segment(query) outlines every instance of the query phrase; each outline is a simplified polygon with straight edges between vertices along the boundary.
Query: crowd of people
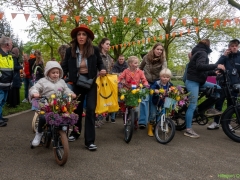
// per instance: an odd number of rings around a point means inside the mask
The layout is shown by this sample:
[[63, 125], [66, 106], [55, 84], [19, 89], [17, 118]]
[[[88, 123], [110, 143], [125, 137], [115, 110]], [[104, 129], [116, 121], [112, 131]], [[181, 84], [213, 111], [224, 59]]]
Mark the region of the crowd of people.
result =
[[[71, 31], [71, 39], [70, 46], [66, 45], [60, 46], [58, 50], [61, 58], [59, 63], [55, 60], [47, 62], [45, 67], [40, 51], [36, 50], [30, 57], [26, 54], [23, 55], [23, 67], [18, 63], [19, 51], [17, 48], [12, 48], [12, 40], [7, 37], [0, 37], [0, 126], [6, 126], [8, 119], [2, 117], [2, 109], [6, 101], [9, 93], [9, 103], [15, 106], [19, 104], [19, 91], [21, 83], [19, 70], [23, 69], [23, 78], [25, 93], [23, 102], [28, 102], [33, 98], [56, 92], [56, 86], [63, 88], [65, 93], [79, 98], [80, 103], [75, 111], [79, 116], [77, 125], [79, 132], [72, 131], [69, 137], [69, 141], [74, 141], [78, 139], [81, 134], [82, 126], [82, 115], [84, 107], [86, 112], [84, 128], [85, 147], [90, 150], [96, 150], [97, 146], [95, 143], [95, 122], [96, 118], [95, 111], [97, 99], [97, 86], [95, 82], [97, 75], [104, 76], [108, 73], [113, 73], [118, 74], [118, 80], [132, 87], [137, 84], [141, 83], [145, 86], [154, 90], [154, 94], [148, 96], [140, 102], [139, 108], [140, 114], [138, 123], [141, 130], [147, 128], [147, 133], [151, 138], [153, 135], [152, 128], [156, 111], [156, 106], [161, 106], [164, 101], [156, 101], [156, 94], [158, 94], [160, 88], [167, 90], [173, 85], [170, 80], [172, 76], [171, 70], [168, 68], [165, 53], [164, 46], [158, 42], [152, 48], [143, 58], [141, 62], [137, 56], [130, 56], [126, 63], [124, 55], [120, 55], [115, 63], [109, 54], [110, 42], [109, 38], [104, 38], [99, 42], [98, 47], [93, 45], [94, 33], [85, 25], [81, 25]], [[183, 135], [193, 138], [198, 138], [201, 136], [192, 129], [192, 118], [197, 105], [197, 99], [200, 87], [212, 87], [216, 85], [206, 81], [208, 76], [219, 74], [219, 69], [230, 71], [230, 81], [232, 85], [240, 82], [240, 63], [239, 40], [236, 39], [229, 41], [228, 48], [215, 64], [209, 64], [209, 60], [208, 56], [211, 52], [210, 43], [209, 39], [203, 39], [194, 47], [189, 55], [189, 62], [185, 71], [184, 78], [185, 86], [190, 93], [189, 98], [190, 102], [186, 114], [186, 129]], [[221, 92], [219, 100], [216, 104], [208, 113], [219, 115], [221, 114], [223, 103], [225, 99], [224, 94]], [[32, 144], [34, 146], [39, 145], [42, 134], [42, 127], [39, 126]], [[219, 118], [216, 116], [213, 123], [207, 128], [211, 130], [219, 128]], [[105, 120], [115, 123], [116, 113], [109, 113]], [[92, 79], [93, 82], [89, 88], [80, 83], [86, 79]], [[45, 124], [44, 116], [42, 115], [40, 124]], [[6, 65], [5, 61], [11, 62]], [[217, 85], [217, 88], [221, 89], [221, 87]], [[237, 96], [237, 94], [232, 95]]]

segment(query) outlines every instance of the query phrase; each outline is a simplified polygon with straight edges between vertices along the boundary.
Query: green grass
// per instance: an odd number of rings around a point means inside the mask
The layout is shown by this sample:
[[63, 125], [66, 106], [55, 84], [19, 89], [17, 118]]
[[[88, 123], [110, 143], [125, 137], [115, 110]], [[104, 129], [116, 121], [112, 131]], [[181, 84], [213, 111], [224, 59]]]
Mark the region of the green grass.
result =
[[22, 103], [22, 101], [24, 98], [24, 86], [22, 85], [20, 89], [20, 105], [19, 105], [15, 108], [11, 108], [7, 106], [7, 105], [6, 103], [4, 107], [3, 108], [3, 116], [5, 116], [16, 113], [23, 111], [25, 111], [31, 109], [31, 104], [29, 103]]

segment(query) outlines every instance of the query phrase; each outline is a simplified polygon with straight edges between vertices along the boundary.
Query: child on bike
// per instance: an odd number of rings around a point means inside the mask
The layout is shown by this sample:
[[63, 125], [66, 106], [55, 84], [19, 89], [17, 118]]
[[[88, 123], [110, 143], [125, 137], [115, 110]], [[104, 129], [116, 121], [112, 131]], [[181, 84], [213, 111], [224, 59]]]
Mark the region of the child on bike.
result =
[[166, 93], [173, 84], [170, 81], [172, 75], [171, 71], [167, 68], [165, 68], [161, 70], [159, 74], [160, 78], [160, 80], [155, 81], [151, 87], [150, 88], [154, 91], [152, 99], [152, 102], [154, 106], [150, 106], [150, 111], [148, 127], [148, 136], [153, 136], [152, 127], [155, 121], [156, 114], [157, 110], [157, 108], [163, 106], [164, 102], [164, 95], [158, 94], [160, 93], [160, 89], [164, 89]]
[[[72, 98], [76, 98], [76, 96], [68, 87], [63, 79], [61, 79], [63, 76], [63, 71], [59, 63], [55, 61], [48, 61], [46, 65], [44, 73], [45, 77], [40, 79], [34, 86], [30, 88], [29, 93], [30, 97], [33, 98], [38, 98], [42, 96], [50, 97], [51, 95], [57, 93], [60, 88], [63, 92], [63, 93], [67, 95], [71, 94]], [[33, 147], [34, 146], [38, 146], [40, 143], [43, 133], [43, 127], [46, 123], [46, 121], [43, 115], [40, 115], [39, 118], [38, 129], [36, 133], [35, 137], [32, 142]]]

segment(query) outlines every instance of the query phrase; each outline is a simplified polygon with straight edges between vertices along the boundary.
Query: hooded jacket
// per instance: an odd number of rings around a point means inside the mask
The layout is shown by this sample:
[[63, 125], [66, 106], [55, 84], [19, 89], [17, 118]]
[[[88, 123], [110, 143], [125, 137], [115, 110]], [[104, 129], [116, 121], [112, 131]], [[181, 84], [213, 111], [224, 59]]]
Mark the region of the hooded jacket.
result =
[[[48, 61], [46, 65], [44, 73], [45, 77], [40, 79], [34, 86], [30, 88], [29, 93], [32, 98], [32, 96], [34, 93], [38, 93], [42, 96], [50, 97], [52, 94], [56, 94], [60, 89], [65, 95], [72, 94], [74, 93], [67, 87], [67, 86], [64, 80], [60, 78], [64, 77], [63, 76], [63, 71], [59, 63], [55, 61]], [[60, 71], [60, 75], [58, 80], [56, 81], [52, 80], [48, 75], [49, 71], [54, 68], [58, 68]]]
[[126, 68], [127, 70], [128, 66], [126, 62], [125, 63], [125, 60], [123, 64], [121, 64], [117, 61], [114, 65], [112, 69], [112, 72], [115, 73], [122, 73]]
[[215, 64], [209, 64], [209, 60], [208, 55], [211, 51], [211, 49], [206, 45], [202, 43], [198, 43], [192, 50], [192, 57], [189, 63], [187, 70], [187, 80], [198, 82], [198, 83], [203, 84], [205, 83], [208, 75], [215, 75], [214, 71], [213, 70], [217, 68], [217, 65]]

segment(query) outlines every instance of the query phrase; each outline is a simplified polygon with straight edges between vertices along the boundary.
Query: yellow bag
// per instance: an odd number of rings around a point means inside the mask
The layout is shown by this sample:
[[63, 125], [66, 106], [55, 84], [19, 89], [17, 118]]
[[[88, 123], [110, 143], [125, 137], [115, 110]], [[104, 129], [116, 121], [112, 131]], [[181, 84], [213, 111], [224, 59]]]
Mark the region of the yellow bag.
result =
[[100, 114], [107, 112], [116, 112], [119, 110], [118, 99], [118, 80], [117, 75], [113, 75], [107, 74], [107, 75], [102, 77], [100, 76], [96, 79], [97, 89], [97, 103], [95, 113]]

